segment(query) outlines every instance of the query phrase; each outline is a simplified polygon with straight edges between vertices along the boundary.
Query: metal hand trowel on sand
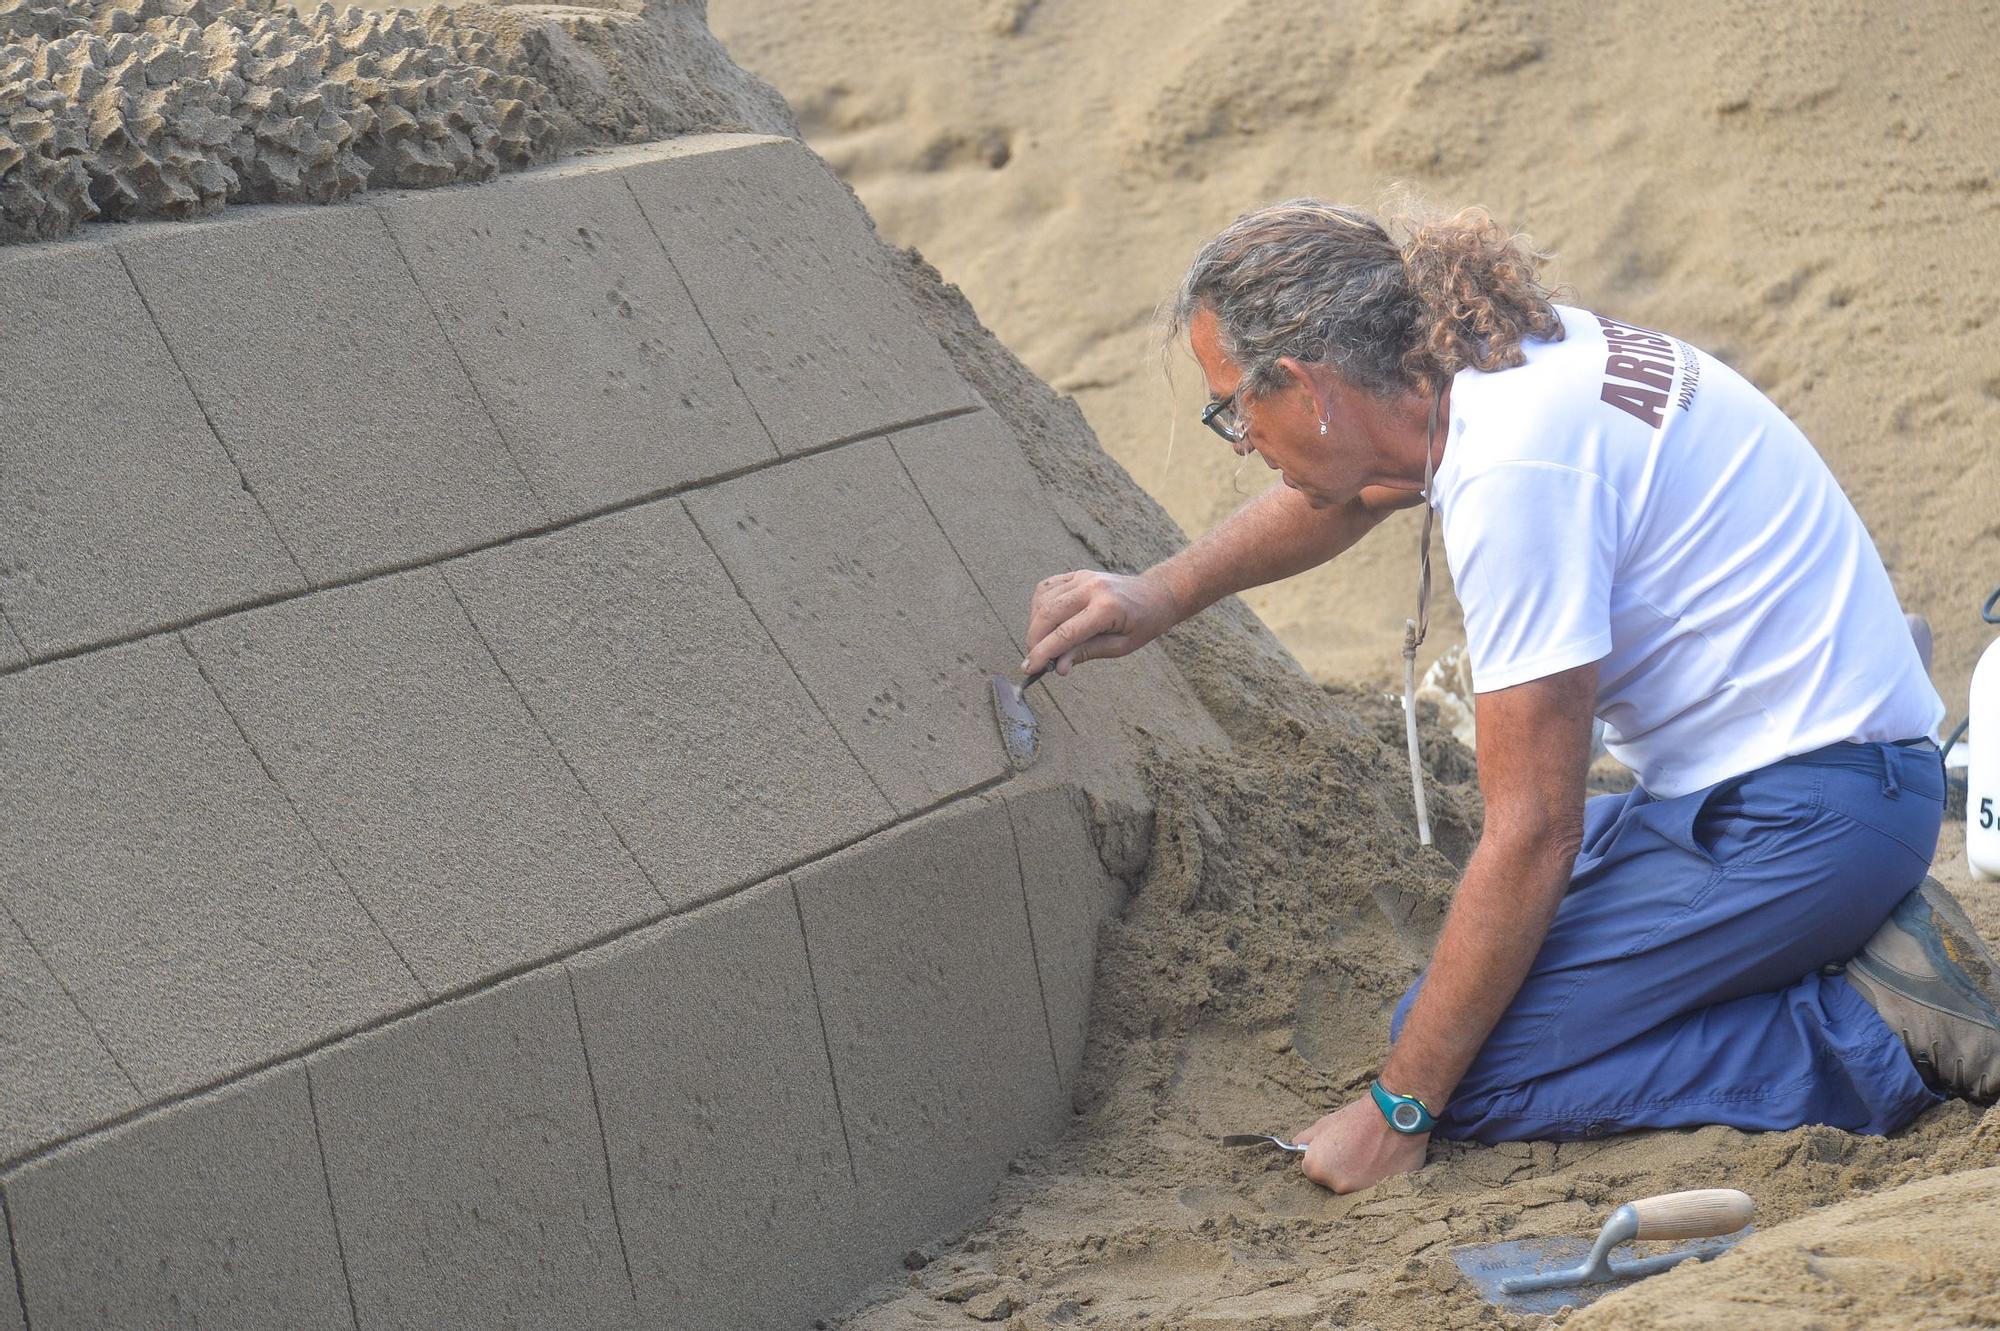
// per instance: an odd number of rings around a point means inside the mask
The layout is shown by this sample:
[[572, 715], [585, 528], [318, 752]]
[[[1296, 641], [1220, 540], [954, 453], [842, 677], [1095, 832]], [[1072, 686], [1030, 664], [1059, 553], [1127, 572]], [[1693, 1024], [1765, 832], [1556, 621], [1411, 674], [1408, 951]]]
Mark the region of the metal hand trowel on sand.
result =
[[1051, 661], [1018, 684], [1005, 675], [989, 675], [996, 719], [1003, 744], [1011, 766], [1017, 771], [1025, 769], [1035, 761], [1039, 750], [1039, 729], [1037, 717], [1025, 698], [1025, 692], [1054, 667]]
[[1289, 1153], [1303, 1153], [1308, 1148], [1304, 1145], [1286, 1140], [1276, 1135], [1265, 1133], [1235, 1133], [1223, 1135], [1220, 1139], [1221, 1146], [1233, 1148], [1250, 1147], [1273, 1147]]
[[[1733, 1189], [1700, 1189], [1650, 1197], [1621, 1206], [1612, 1214], [1592, 1246], [1577, 1238], [1508, 1241], [1458, 1248], [1451, 1254], [1456, 1265], [1488, 1301], [1511, 1311], [1544, 1314], [1586, 1304], [1635, 1280], [1692, 1259], [1709, 1260], [1745, 1236], [1755, 1205], [1747, 1194]], [[1611, 1250], [1627, 1240], [1696, 1239], [1701, 1241], [1665, 1254], [1612, 1261]]]

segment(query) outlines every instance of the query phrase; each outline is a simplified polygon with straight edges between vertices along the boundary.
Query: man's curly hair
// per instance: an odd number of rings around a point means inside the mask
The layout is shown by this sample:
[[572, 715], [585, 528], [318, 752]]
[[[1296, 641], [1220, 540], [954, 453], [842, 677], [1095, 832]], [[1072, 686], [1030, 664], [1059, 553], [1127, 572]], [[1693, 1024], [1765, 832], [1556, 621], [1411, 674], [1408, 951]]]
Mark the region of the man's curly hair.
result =
[[1199, 309], [1215, 314], [1224, 352], [1242, 369], [1251, 396], [1279, 388], [1287, 377], [1277, 362], [1284, 357], [1329, 366], [1358, 388], [1385, 396], [1435, 386], [1465, 367], [1496, 371], [1522, 363], [1524, 339], [1561, 340], [1564, 328], [1538, 273], [1548, 257], [1497, 224], [1483, 208], [1469, 207], [1451, 215], [1423, 214], [1401, 221], [1402, 243], [1373, 214], [1304, 197], [1245, 213], [1203, 247], [1191, 266], [1170, 309], [1168, 336], [1179, 336]]

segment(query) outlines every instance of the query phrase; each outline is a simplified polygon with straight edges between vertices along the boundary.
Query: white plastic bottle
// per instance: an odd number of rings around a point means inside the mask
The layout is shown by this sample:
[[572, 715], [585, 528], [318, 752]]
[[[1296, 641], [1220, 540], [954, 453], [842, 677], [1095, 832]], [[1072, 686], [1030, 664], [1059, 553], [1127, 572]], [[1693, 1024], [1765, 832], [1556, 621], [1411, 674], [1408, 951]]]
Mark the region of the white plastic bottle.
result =
[[1969, 752], [1967, 772], [1966, 835], [1967, 856], [1971, 877], [1980, 880], [2000, 880], [2000, 638], [1986, 647], [1971, 678], [1967, 738]]

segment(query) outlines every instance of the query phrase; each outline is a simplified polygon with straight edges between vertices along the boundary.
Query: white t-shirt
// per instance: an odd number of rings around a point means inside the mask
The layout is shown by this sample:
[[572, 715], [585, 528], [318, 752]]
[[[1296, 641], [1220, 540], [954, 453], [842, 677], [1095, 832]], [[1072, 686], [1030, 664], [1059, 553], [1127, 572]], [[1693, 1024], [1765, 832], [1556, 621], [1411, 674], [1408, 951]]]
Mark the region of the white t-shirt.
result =
[[1891, 741], [1936, 735], [1943, 704], [1926, 675], [1882, 562], [1858, 515], [1807, 439], [1767, 398], [1727, 366], [1680, 340], [1560, 306], [1567, 334], [1563, 342], [1526, 342], [1526, 364], [1496, 372], [1462, 371], [1453, 380], [1448, 438], [1432, 490], [1466, 627], [1475, 692], [1490, 692], [1600, 660], [1597, 704], [1608, 748], [1656, 797], [1672, 797], [1840, 740]]

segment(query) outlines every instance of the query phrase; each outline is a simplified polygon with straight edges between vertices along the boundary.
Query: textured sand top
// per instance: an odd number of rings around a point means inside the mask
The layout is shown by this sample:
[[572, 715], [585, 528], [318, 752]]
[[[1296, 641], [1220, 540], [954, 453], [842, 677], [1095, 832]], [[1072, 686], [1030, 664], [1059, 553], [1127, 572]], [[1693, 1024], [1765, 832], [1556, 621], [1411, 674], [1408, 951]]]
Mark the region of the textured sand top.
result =
[[437, 8], [424, 15], [322, 6], [307, 15], [261, 0], [239, 5], [215, 0], [0, 0], [0, 243], [56, 239], [89, 220], [187, 219], [211, 214], [231, 202], [329, 203], [369, 188], [421, 188], [493, 178], [592, 143], [634, 141], [717, 127], [791, 132], [791, 116], [771, 92], [730, 64], [691, 4], [649, 5], [638, 11], [553, 6]]

